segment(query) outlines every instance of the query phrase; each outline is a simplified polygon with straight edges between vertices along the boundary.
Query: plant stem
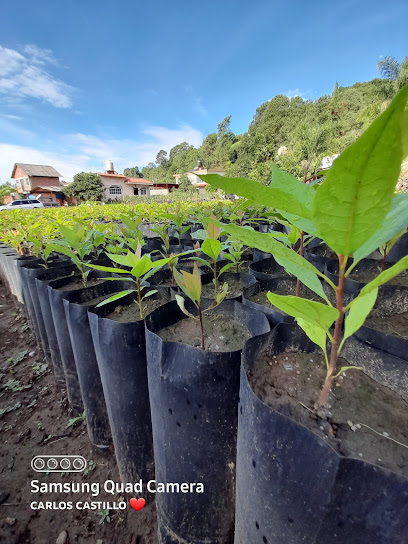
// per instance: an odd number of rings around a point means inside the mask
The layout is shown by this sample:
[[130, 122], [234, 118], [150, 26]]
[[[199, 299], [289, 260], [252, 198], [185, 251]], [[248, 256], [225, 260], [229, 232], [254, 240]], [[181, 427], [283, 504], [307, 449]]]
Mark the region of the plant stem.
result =
[[215, 293], [215, 297], [217, 296], [218, 288], [217, 268], [217, 264], [215, 259], [214, 262], [214, 275]]
[[200, 325], [201, 337], [201, 347], [204, 351], [205, 350], [204, 337], [204, 333], [202, 316], [201, 307], [199, 303], [198, 305], [198, 313]]
[[[304, 257], [303, 256], [304, 252], [304, 231], [301, 231], [300, 238], [301, 243], [300, 246], [300, 256]], [[296, 292], [296, 297], [299, 297], [300, 291], [300, 280], [298, 277], [297, 281]]]
[[385, 268], [386, 262], [387, 252], [387, 248], [385, 248], [383, 252], [383, 257], [381, 267], [381, 272], [383, 272]]
[[141, 294], [140, 287], [140, 283], [139, 278], [136, 278], [137, 291], [138, 297], [138, 302], [139, 308], [140, 318], [142, 321], [144, 317], [143, 314], [143, 310]]
[[339, 283], [336, 292], [336, 305], [339, 312], [339, 316], [335, 323], [335, 327], [331, 349], [330, 360], [325, 382], [321, 391], [319, 399], [319, 406], [323, 407], [327, 405], [329, 395], [336, 371], [336, 367], [338, 355], [338, 350], [340, 342], [340, 338], [344, 315], [343, 306], [344, 274], [345, 265], [344, 260], [344, 255], [339, 255]]

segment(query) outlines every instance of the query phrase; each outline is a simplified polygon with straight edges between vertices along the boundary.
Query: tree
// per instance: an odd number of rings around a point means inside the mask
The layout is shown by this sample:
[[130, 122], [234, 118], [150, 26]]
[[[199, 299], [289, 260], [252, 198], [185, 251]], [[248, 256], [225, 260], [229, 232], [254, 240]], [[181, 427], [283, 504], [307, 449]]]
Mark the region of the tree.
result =
[[161, 150], [157, 153], [155, 162], [160, 166], [166, 166], [169, 160], [167, 156], [167, 152], [165, 150]]
[[0, 203], [2, 203], [5, 196], [9, 195], [13, 190], [13, 188], [9, 183], [5, 183], [0, 185]]
[[134, 166], [136, 167], [128, 168], [124, 169], [123, 174], [124, 175], [128, 177], [141, 178], [143, 177], [143, 175], [138, 166]]
[[94, 201], [101, 200], [104, 192], [104, 186], [100, 178], [97, 174], [89, 172], [90, 173], [82, 172], [75, 175], [73, 183], [62, 190], [66, 196], [73, 196], [81, 201]]
[[191, 193], [196, 192], [196, 188], [194, 186], [191, 182], [186, 174], [182, 174], [180, 177], [179, 185], [178, 187], [178, 191], [186, 192], [187, 193]]
[[397, 80], [401, 67], [399, 63], [395, 58], [390, 56], [387, 56], [377, 62], [377, 69], [380, 73], [383, 78], [393, 80]]

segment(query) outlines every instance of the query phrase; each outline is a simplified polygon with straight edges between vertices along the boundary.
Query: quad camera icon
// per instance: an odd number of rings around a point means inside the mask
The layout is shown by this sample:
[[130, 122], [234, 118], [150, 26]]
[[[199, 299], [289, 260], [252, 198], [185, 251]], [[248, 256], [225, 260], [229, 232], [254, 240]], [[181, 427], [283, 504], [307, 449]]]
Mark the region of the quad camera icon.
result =
[[31, 462], [31, 466], [34, 471], [43, 473], [50, 472], [82, 472], [87, 467], [87, 462], [85, 458], [79, 455], [54, 455], [52, 456], [40, 455], [34, 457]]

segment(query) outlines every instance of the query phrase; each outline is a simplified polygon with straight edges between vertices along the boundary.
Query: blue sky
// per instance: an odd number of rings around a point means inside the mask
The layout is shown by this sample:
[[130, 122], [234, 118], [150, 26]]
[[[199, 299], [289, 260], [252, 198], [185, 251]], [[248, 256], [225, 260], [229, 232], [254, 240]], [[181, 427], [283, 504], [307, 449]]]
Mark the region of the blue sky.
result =
[[408, 4], [406, 0], [283, 1], [179, 0], [166, 1], [94, 0], [57, 2], [52, 0], [2, 2], [0, 25], [0, 182], [9, 179], [14, 162], [52, 164], [69, 182], [78, 171], [102, 171], [105, 159], [112, 159], [118, 172], [129, 166], [142, 166], [154, 160], [158, 149], [168, 149], [185, 140], [196, 146], [228, 115], [232, 115], [231, 126], [236, 134], [246, 131], [257, 107], [279, 93], [313, 99], [332, 92], [336, 79], [342, 87], [377, 77], [376, 62], [384, 55], [395, 56], [400, 62], [408, 53], [406, 30]]

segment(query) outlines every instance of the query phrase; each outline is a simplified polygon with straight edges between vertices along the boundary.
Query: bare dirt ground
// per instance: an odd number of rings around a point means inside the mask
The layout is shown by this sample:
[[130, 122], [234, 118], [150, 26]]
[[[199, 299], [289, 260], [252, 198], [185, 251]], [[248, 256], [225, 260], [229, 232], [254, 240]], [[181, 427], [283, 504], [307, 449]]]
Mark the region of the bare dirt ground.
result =
[[[98, 544], [156, 544], [157, 540], [154, 495], [145, 496], [146, 506], [138, 512], [129, 507], [129, 500], [132, 496], [139, 498], [137, 494], [122, 493], [111, 495], [103, 491], [103, 482], [108, 479], [120, 482], [113, 453], [102, 454], [91, 447], [82, 419], [67, 428], [68, 423], [73, 417], [69, 410], [65, 393], [57, 388], [52, 371], [41, 356], [22, 312], [18, 309], [0, 280], [0, 526], [0, 542], [7, 544], [55, 544], [87, 543]], [[80, 454], [89, 462], [85, 473], [67, 474], [37, 474], [31, 467], [32, 458], [37, 455], [70, 455]], [[92, 497], [92, 493], [33, 493], [32, 480], [37, 480], [41, 483], [59, 482], [64, 483], [100, 483], [101, 491], [97, 497]], [[104, 508], [79, 510], [75, 506], [77, 502], [107, 502], [119, 504], [121, 500], [126, 503], [127, 509], [121, 510]], [[50, 502], [56, 510], [33, 509], [32, 503]], [[71, 510], [59, 508], [70, 501], [74, 504]]]

